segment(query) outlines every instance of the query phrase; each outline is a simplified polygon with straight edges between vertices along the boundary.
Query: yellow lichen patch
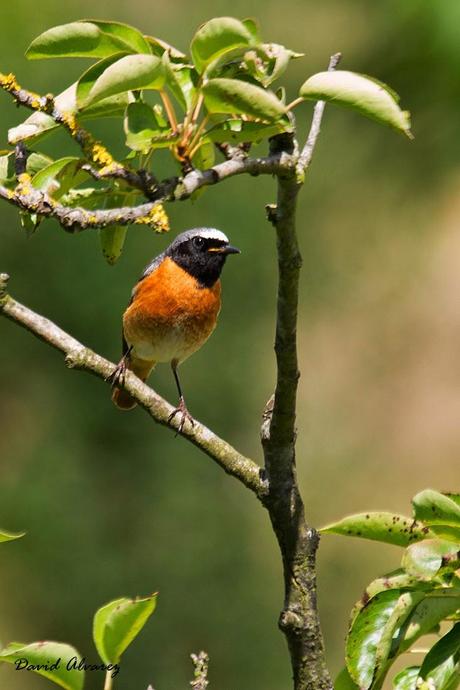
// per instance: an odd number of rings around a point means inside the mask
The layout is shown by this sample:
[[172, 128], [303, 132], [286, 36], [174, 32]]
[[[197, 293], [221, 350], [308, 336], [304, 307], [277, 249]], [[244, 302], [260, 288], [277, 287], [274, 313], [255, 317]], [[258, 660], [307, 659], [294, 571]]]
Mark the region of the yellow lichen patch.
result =
[[104, 167], [111, 166], [114, 162], [113, 158], [104, 146], [99, 142], [95, 142], [92, 146], [90, 154], [93, 162], [99, 166]]
[[18, 176], [18, 184], [16, 190], [22, 195], [29, 195], [32, 191], [31, 176], [27, 173], [23, 173]]
[[75, 136], [79, 129], [78, 124], [75, 117], [72, 113], [68, 112], [63, 112], [61, 116], [62, 121], [69, 131], [73, 137]]
[[10, 92], [19, 91], [21, 87], [19, 85], [14, 74], [10, 73], [6, 75], [0, 72], [0, 86], [4, 89]]
[[162, 204], [158, 204], [151, 209], [149, 213], [135, 220], [135, 224], [150, 225], [156, 232], [167, 232], [170, 230], [169, 219], [163, 205]]

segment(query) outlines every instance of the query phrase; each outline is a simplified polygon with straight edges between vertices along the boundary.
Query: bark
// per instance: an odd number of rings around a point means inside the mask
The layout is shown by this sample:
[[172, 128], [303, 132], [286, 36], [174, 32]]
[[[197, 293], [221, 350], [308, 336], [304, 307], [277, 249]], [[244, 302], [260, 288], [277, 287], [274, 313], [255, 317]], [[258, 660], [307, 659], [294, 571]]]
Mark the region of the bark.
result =
[[263, 501], [269, 513], [282, 556], [285, 594], [283, 607], [279, 619], [279, 626], [286, 637], [290, 654], [295, 690], [329, 690], [332, 686], [325, 660], [324, 646], [317, 604], [316, 571], [316, 555], [319, 539], [317, 532], [306, 524], [304, 507], [297, 482], [295, 449], [296, 439], [295, 417], [297, 388], [299, 378], [296, 338], [299, 278], [302, 261], [298, 246], [295, 221], [297, 196], [300, 187], [293, 171], [289, 176], [278, 177], [278, 198], [276, 206], [270, 208], [269, 217], [277, 233], [278, 262], [279, 274], [275, 347], [277, 363], [277, 380], [275, 393], [266, 410], [262, 427], [262, 439], [269, 490]]

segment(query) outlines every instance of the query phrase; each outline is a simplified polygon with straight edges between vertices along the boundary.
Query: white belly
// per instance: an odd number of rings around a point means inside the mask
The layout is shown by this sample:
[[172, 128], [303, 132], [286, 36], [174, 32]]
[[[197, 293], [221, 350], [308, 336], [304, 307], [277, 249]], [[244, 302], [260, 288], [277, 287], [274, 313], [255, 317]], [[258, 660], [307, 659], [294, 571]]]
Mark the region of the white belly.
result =
[[164, 362], [168, 363], [174, 360], [181, 362], [195, 352], [201, 345], [203, 341], [197, 342], [190, 342], [189, 338], [184, 338], [183, 330], [179, 327], [168, 329], [167, 333], [162, 333], [158, 339], [142, 340], [137, 340], [132, 343], [128, 341], [128, 345], [132, 346], [134, 356], [147, 361]]

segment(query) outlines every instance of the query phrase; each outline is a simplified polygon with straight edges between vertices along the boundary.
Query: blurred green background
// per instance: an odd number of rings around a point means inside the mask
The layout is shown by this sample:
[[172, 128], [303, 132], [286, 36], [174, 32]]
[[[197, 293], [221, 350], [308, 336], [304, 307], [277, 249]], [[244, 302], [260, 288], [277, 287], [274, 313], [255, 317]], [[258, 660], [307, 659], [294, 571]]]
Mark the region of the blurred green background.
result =
[[[460, 437], [460, 224], [460, 139], [459, 135], [460, 5], [457, 0], [379, 0], [253, 0], [250, 8], [241, 0], [159, 1], [90, 0], [4, 0], [0, 6], [1, 71], [15, 71], [21, 83], [43, 93], [63, 90], [81, 71], [84, 61], [43, 61], [27, 63], [22, 54], [33, 37], [52, 25], [92, 16], [126, 21], [185, 49], [196, 26], [213, 15], [258, 16], [266, 40], [280, 42], [307, 55], [293, 64], [286, 78], [290, 95], [309, 74], [324, 69], [332, 52], [343, 51], [342, 67], [373, 75], [395, 87], [413, 116], [414, 143], [352, 113], [328, 107], [319, 145], [299, 207], [299, 231], [304, 260], [300, 312], [299, 475], [310, 521], [318, 526], [351, 512], [378, 508], [408, 513], [411, 495], [424, 487], [457, 490]], [[152, 423], [140, 409], [123, 415], [111, 405], [109, 389], [91, 376], [68, 371], [57, 353], [5, 319], [0, 320], [0, 526], [29, 533], [24, 540], [3, 546], [0, 555], [0, 641], [54, 639], [70, 642], [90, 659], [96, 659], [90, 635], [92, 614], [103, 603], [120, 596], [160, 592], [158, 611], [126, 656], [116, 686], [120, 690], [186, 688], [192, 675], [189, 654], [204, 647], [211, 656], [211, 687], [221, 690], [277, 690], [290, 687], [287, 650], [276, 623], [282, 600], [281, 566], [268, 518], [252, 496], [195, 449]], [[201, 224], [221, 227], [243, 251], [224, 271], [224, 302], [218, 329], [204, 348], [182, 367], [182, 379], [192, 413], [251, 456], [260, 461], [258, 434], [261, 411], [274, 386], [273, 342], [276, 278], [273, 231], [264, 218], [264, 204], [275, 200], [273, 180], [234, 178], [208, 191], [195, 203], [169, 206], [174, 232]], [[15, 211], [3, 204], [1, 212], [0, 270], [10, 273], [12, 294], [112, 360], [119, 359], [120, 317], [141, 268], [171, 240], [141, 227], [130, 230], [123, 256], [113, 269], [103, 261], [94, 231], [71, 237], [48, 221], [30, 241], [23, 237]], [[341, 668], [348, 612], [370, 579], [397, 566], [401, 554], [396, 548], [323, 537], [319, 557], [319, 601], [331, 668]], [[0, 686], [12, 690], [45, 690], [48, 681], [1, 667]], [[6, 130], [26, 116], [1, 95], [0, 148], [6, 147]], [[151, 382], [160, 393], [175, 401], [174, 383], [167, 367], [159, 367]], [[93, 128], [110, 145], [116, 136], [114, 125], [105, 123]], [[64, 136], [47, 147], [58, 156], [72, 150]], [[312, 105], [304, 105], [298, 116], [305, 131]], [[92, 674], [86, 688], [102, 688], [102, 678]]]

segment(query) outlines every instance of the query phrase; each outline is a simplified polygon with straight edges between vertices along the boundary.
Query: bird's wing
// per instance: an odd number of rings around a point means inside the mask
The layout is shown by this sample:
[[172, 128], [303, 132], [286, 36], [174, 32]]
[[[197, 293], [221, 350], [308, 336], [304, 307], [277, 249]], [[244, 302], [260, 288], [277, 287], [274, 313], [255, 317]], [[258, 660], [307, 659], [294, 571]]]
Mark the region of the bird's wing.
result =
[[[165, 253], [163, 252], [152, 260], [147, 266], [142, 273], [139, 279], [135, 285], [132, 290], [130, 299], [127, 308], [132, 304], [139, 283], [152, 273], [157, 267], [161, 264], [165, 257]], [[122, 350], [123, 356], [128, 354], [130, 349], [124, 336], [123, 329], [122, 332]]]
[[144, 270], [139, 281], [139, 282], [149, 275], [161, 264], [165, 257], [165, 253], [163, 252], [152, 260]]

